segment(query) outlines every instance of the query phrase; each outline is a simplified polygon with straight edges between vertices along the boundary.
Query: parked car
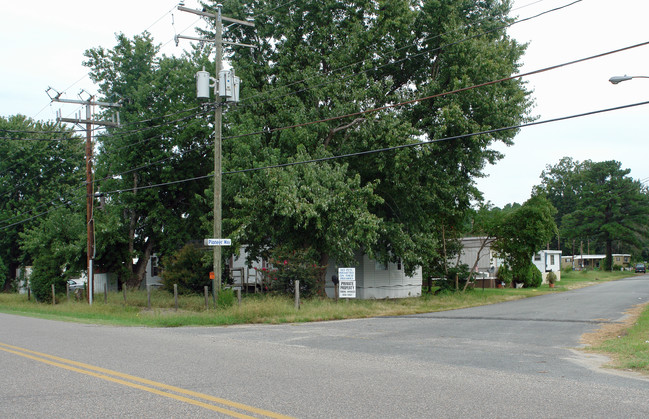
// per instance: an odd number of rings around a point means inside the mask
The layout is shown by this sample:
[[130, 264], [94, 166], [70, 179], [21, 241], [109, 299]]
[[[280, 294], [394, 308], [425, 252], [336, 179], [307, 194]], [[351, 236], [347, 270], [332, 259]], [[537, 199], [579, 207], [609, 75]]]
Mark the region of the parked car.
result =
[[79, 289], [83, 289], [86, 285], [85, 281], [81, 279], [71, 279], [67, 281], [68, 283], [69, 289], [72, 291]]
[[637, 263], [635, 267], [635, 272], [638, 273], [646, 273], [646, 268], [644, 264], [642, 263]]

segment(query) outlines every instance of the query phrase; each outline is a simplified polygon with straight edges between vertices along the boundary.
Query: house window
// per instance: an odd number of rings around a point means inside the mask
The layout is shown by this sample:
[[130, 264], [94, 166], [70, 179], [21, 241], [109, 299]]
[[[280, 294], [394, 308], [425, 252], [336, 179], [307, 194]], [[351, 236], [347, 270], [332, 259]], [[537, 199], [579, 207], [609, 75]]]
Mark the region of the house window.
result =
[[377, 260], [376, 262], [375, 260], [375, 271], [384, 271], [388, 270], [387, 264]]
[[151, 256], [151, 271], [152, 269], [151, 276], [155, 277], [158, 276], [159, 276], [160, 270], [159, 271], [158, 257], [156, 256]]
[[541, 260], [541, 256], [540, 253], [538, 253], [534, 255], [534, 259], [535, 261], [539, 261]]
[[551, 255], [550, 258], [550, 264], [553, 265], [555, 264], [555, 255]]
[[400, 271], [402, 270], [402, 262], [400, 258], [398, 258], [397, 263], [397, 270]]
[[620, 257], [619, 256], [615, 258], [618, 263], [620, 261]]

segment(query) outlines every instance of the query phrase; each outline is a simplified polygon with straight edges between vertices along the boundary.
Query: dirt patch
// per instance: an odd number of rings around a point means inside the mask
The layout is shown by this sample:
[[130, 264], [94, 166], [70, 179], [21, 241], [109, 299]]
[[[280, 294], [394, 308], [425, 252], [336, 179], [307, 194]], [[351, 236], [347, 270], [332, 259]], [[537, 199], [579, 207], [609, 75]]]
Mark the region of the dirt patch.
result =
[[645, 303], [639, 304], [626, 311], [624, 317], [621, 321], [613, 323], [605, 323], [597, 330], [593, 332], [587, 333], [581, 336], [581, 343], [590, 346], [595, 346], [600, 344], [607, 340], [626, 335], [628, 329], [635, 324], [635, 322], [649, 302]]

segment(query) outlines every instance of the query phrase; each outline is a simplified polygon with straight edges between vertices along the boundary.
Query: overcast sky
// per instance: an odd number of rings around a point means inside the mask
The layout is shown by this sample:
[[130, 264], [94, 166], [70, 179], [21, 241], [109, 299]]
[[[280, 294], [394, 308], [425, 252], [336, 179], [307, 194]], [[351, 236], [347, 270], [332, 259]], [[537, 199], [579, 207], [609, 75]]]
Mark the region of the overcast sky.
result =
[[[100, 46], [111, 49], [115, 43], [115, 33], [122, 32], [130, 37], [148, 29], [167, 55], [178, 54], [189, 45], [183, 40], [178, 48], [173, 41], [174, 34], [194, 35], [193, 27], [204, 25], [197, 16], [177, 11], [175, 1], [150, 0], [98, 2], [85, 0], [33, 0], [29, 2], [5, 2], [0, 15], [0, 116], [20, 114], [40, 120], [53, 120], [59, 107], [64, 117], [72, 115], [79, 109], [73, 105], [51, 104], [45, 90], [50, 86], [65, 93], [65, 98], [76, 99], [81, 88], [96, 94], [96, 88], [87, 76], [87, 69], [82, 66], [84, 50]], [[487, 178], [477, 181], [486, 199], [498, 206], [527, 200], [545, 165], [555, 165], [564, 155], [579, 160], [619, 160], [634, 179], [649, 181], [648, 148], [645, 141], [649, 134], [649, 105], [634, 108], [522, 129], [512, 147], [498, 147], [505, 155], [504, 159], [486, 170]], [[583, 0], [569, 7], [513, 26], [508, 32], [521, 42], [529, 42], [522, 72], [528, 72], [649, 41], [649, 34], [646, 30], [649, 4], [647, 0]], [[636, 79], [614, 86], [607, 81], [613, 75], [649, 76], [649, 45], [525, 78], [537, 104], [532, 112], [540, 121], [641, 102], [649, 100], [649, 79]], [[573, 0], [515, 0], [512, 15], [524, 18], [567, 4]], [[199, 8], [197, 0], [185, 0], [186, 7]]]

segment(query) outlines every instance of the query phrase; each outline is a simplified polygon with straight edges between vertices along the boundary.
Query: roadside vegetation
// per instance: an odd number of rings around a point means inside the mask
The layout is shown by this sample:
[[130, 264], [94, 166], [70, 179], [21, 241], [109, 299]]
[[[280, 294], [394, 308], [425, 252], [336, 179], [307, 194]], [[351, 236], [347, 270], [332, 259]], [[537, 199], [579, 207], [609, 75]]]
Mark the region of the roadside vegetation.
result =
[[632, 323], [631, 327], [618, 329], [615, 334], [606, 336], [607, 338], [601, 343], [591, 346], [590, 350], [594, 352], [604, 353], [611, 357], [612, 361], [608, 366], [614, 368], [639, 372], [649, 376], [649, 305], [645, 304], [637, 310], [639, 316], [632, 316]]
[[243, 294], [240, 305], [230, 289], [221, 293], [216, 308], [212, 299], [208, 299], [208, 309], [203, 295], [192, 294], [179, 296], [177, 310], [173, 294], [162, 289], [152, 290], [150, 302], [145, 291], [129, 291], [125, 293], [108, 293], [105, 300], [103, 294], [97, 294], [92, 306], [82, 299], [64, 295], [57, 296], [57, 304], [37, 303], [25, 294], [7, 293], [0, 294], [0, 312], [77, 322], [129, 326], [170, 327], [187, 326], [217, 326], [239, 324], [271, 324], [333, 320], [402, 315], [449, 310], [496, 303], [573, 289], [603, 281], [613, 280], [628, 276], [629, 272], [575, 272], [562, 275], [562, 279], [552, 290], [546, 284], [538, 288], [470, 289], [464, 292], [445, 291], [435, 294], [439, 287], [433, 287], [431, 294], [426, 289], [422, 297], [399, 299], [365, 300], [336, 300], [317, 297], [301, 300], [300, 309], [296, 310], [294, 301], [291, 297], [269, 294]]
[[[230, 290], [221, 293], [216, 310], [210, 298], [206, 309], [204, 297], [196, 295], [184, 295], [179, 298], [177, 308], [172, 294], [162, 289], [153, 291], [150, 302], [145, 291], [128, 291], [125, 299], [123, 293], [109, 293], [105, 301], [102, 295], [97, 295], [92, 307], [85, 301], [61, 295], [57, 304], [35, 302], [24, 294], [0, 293], [0, 312], [19, 315], [74, 322], [121, 326], [162, 327], [203, 326], [224, 326], [242, 324], [273, 324], [351, 319], [384, 316], [396, 316], [449, 310], [491, 304], [580, 288], [633, 275], [628, 272], [576, 271], [562, 272], [561, 279], [552, 290], [547, 284], [538, 288], [472, 289], [462, 292], [445, 291], [438, 294], [426, 292], [420, 297], [414, 298], [383, 300], [339, 300], [316, 298], [303, 300], [298, 311], [291, 297], [266, 294], [244, 294], [240, 305]], [[608, 354], [613, 360], [611, 367], [649, 374], [649, 305], [634, 309], [628, 324], [606, 328], [594, 333], [588, 341], [590, 351]]]

